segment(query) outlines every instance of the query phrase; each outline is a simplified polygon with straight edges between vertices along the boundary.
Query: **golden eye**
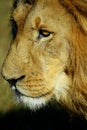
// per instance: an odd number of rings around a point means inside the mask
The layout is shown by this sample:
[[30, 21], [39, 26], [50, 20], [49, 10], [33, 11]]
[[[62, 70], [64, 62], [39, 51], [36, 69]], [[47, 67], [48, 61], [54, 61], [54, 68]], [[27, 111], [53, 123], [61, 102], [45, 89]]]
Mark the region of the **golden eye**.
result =
[[40, 29], [39, 32], [39, 38], [48, 37], [50, 36], [51, 32], [48, 32], [50, 31]]

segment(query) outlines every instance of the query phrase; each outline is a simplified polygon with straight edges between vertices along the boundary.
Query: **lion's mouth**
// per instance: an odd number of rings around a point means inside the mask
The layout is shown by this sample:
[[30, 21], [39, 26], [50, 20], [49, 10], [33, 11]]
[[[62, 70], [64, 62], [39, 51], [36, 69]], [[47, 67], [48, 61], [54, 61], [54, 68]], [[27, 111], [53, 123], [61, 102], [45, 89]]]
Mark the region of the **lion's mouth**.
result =
[[18, 97], [23, 96], [25, 95], [21, 93], [16, 87], [17, 86], [10, 86], [12, 91], [13, 91]]
[[20, 98], [21, 96], [33, 98], [40, 98], [45, 97], [51, 94], [53, 90], [53, 88], [51, 91], [43, 93], [39, 95], [33, 95], [35, 96], [31, 95], [28, 95], [24, 93], [19, 90], [18, 90], [16, 86], [11, 86], [11, 90], [16, 94], [16, 96]]

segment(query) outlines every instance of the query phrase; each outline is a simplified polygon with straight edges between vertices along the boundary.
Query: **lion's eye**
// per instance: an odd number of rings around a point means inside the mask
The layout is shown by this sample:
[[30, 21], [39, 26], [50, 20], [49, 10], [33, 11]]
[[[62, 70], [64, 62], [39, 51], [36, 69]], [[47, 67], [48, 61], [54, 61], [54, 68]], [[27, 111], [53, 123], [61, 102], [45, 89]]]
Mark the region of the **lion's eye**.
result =
[[39, 35], [38, 38], [40, 38], [49, 37], [51, 33], [52, 32], [48, 32], [50, 31], [40, 29], [39, 31]]

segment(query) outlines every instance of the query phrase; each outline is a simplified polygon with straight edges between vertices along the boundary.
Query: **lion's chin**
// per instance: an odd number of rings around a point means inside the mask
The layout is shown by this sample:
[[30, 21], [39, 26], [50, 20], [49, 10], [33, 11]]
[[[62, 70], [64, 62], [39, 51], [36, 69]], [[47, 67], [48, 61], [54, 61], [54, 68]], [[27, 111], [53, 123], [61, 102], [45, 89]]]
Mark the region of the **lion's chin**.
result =
[[17, 90], [14, 85], [12, 88], [12, 89], [15, 94], [16, 101], [19, 103], [22, 103], [23, 104], [30, 109], [34, 111], [35, 111], [41, 108], [47, 104], [47, 101], [48, 103], [51, 99], [51, 95], [49, 94], [45, 94], [41, 96], [35, 96], [37, 97], [29, 96], [25, 95]]
[[21, 98], [17, 97], [16, 96], [17, 102], [22, 103], [31, 110], [34, 111], [35, 111], [41, 108], [46, 105], [47, 102], [48, 101], [43, 98], [35, 98], [23, 96], [21, 96], [19, 97]]

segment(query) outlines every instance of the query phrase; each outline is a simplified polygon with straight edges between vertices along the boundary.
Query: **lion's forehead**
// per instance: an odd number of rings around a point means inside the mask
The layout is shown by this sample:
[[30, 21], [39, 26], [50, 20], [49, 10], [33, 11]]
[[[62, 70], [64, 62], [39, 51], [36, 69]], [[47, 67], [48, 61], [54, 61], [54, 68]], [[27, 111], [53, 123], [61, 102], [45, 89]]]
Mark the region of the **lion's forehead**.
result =
[[[21, 2], [20, 1], [18, 5], [15, 9], [14, 7], [13, 13], [14, 14], [12, 14], [15, 20], [17, 20], [17, 22], [22, 20], [22, 21], [26, 19], [28, 17], [30, 18], [27, 20], [31, 21], [32, 18], [37, 18], [38, 16], [41, 17], [41, 21], [42, 20], [46, 23], [47, 21], [47, 24], [51, 26], [51, 24], [54, 24], [56, 20], [59, 21], [59, 25], [61, 23], [60, 20], [61, 19], [62, 19], [67, 16], [67, 12], [61, 4], [56, 0], [52, 1], [54, 0], [50, 0], [46, 1], [44, 0], [42, 1], [38, 0], [34, 6], [33, 4], [31, 5]], [[37, 21], [39, 20], [36, 20], [33, 22]], [[68, 20], [69, 15], [67, 18]]]

